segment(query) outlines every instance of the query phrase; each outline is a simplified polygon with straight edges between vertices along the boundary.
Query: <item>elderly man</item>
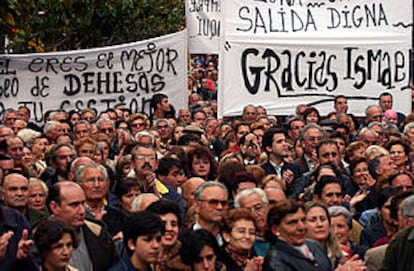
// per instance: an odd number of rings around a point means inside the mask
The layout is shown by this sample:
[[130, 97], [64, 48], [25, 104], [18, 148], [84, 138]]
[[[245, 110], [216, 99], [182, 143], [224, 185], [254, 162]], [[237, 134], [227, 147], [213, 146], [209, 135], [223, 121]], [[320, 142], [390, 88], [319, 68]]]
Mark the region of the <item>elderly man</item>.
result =
[[125, 217], [119, 210], [109, 205], [105, 205], [109, 191], [109, 183], [108, 174], [106, 168], [101, 165], [92, 162], [79, 166], [75, 175], [75, 180], [82, 188], [85, 193], [85, 206], [87, 213], [87, 218], [94, 219], [100, 221], [104, 221], [108, 227], [108, 231], [112, 236], [116, 236], [121, 230]]
[[15, 168], [18, 168], [23, 169], [23, 164], [22, 160], [23, 158], [23, 151], [24, 143], [22, 139], [20, 137], [16, 136], [10, 136], [5, 139], [6, 154], [11, 156], [14, 160], [15, 166]]
[[256, 119], [257, 115], [257, 111], [255, 106], [250, 104], [251, 105], [247, 105], [244, 107], [242, 117], [243, 121], [249, 123], [249, 124], [254, 122]]
[[73, 128], [73, 135], [74, 135], [76, 140], [80, 140], [79, 139], [91, 136], [91, 127], [90, 123], [85, 120], [80, 120], [76, 122]]
[[220, 225], [222, 222], [223, 218], [226, 214], [228, 209], [228, 193], [227, 188], [222, 184], [217, 182], [209, 181], [204, 183], [197, 188], [194, 193], [195, 203], [196, 223], [192, 226], [192, 230], [204, 229], [212, 233], [216, 237], [219, 244], [222, 245], [223, 241], [222, 237], [220, 233]]
[[62, 125], [59, 121], [53, 120], [51, 120], [46, 122], [43, 128], [43, 132], [46, 136], [51, 144], [55, 144], [58, 137], [63, 134], [63, 129]]
[[183, 109], [179, 109], [178, 116], [178, 122], [181, 122], [185, 124], [190, 124], [192, 121], [191, 117], [191, 113], [188, 109], [182, 108]]
[[55, 219], [65, 222], [74, 227], [79, 233], [80, 246], [73, 250], [72, 256], [69, 263], [76, 268], [82, 271], [94, 271], [107, 270], [118, 261], [118, 255], [111, 237], [109, 233], [105, 230], [104, 226], [96, 222], [85, 220], [86, 216], [86, 211], [84, 205], [86, 201], [85, 193], [79, 184], [67, 181], [63, 181], [53, 185], [49, 192], [47, 202], [52, 213]]
[[199, 177], [191, 177], [193, 178], [190, 178], [181, 186], [182, 190], [182, 198], [187, 208], [189, 208], [195, 204], [194, 192], [199, 186], [205, 182], [205, 180]]
[[69, 176], [70, 166], [71, 162], [76, 158], [76, 151], [74, 147], [70, 144], [66, 143], [60, 143], [54, 146], [53, 146], [49, 153], [49, 165], [44, 171], [39, 178], [45, 182], [49, 187], [55, 183], [62, 180], [68, 180]]
[[17, 112], [13, 109], [7, 109], [4, 113], [2, 121], [3, 124], [8, 127], [11, 128], [13, 123], [17, 120]]
[[134, 170], [129, 174], [132, 176], [136, 176], [144, 181], [144, 188], [145, 192], [155, 193], [157, 195], [161, 198], [163, 198], [175, 201], [180, 207], [183, 212], [184, 210], [184, 205], [180, 197], [177, 193], [171, 186], [164, 184], [156, 178], [155, 172], [157, 171], [158, 165], [158, 161], [156, 152], [153, 145], [137, 144], [131, 152]]
[[269, 243], [264, 240], [265, 233], [266, 227], [266, 218], [268, 207], [268, 201], [265, 193], [262, 189], [258, 188], [252, 188], [243, 190], [237, 194], [234, 200], [234, 204], [236, 208], [246, 208], [250, 210], [256, 222], [257, 231], [255, 244], [253, 248], [257, 256], [265, 256], [267, 251], [269, 247]]
[[20, 174], [16, 173], [12, 173], [5, 176], [3, 182], [1, 186], [1, 197], [3, 201], [5, 206], [12, 208], [18, 211], [23, 215], [26, 215], [28, 200], [28, 187], [29, 183], [28, 179], [24, 176]]
[[300, 169], [301, 174], [308, 172], [316, 168], [319, 162], [316, 149], [320, 141], [324, 139], [324, 132], [322, 128], [318, 125], [313, 123], [310, 123], [303, 128], [302, 132], [301, 137], [303, 144], [303, 149], [304, 153], [302, 157], [300, 157], [294, 162]]

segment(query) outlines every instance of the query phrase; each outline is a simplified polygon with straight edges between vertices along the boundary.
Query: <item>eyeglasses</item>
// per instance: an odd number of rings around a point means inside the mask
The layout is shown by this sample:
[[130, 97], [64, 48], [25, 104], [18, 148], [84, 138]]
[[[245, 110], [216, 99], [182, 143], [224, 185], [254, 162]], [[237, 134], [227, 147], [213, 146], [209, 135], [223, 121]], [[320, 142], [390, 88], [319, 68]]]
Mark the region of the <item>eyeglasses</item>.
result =
[[249, 208], [247, 209], [249, 209], [253, 212], [257, 213], [259, 212], [263, 212], [265, 210], [266, 204], [261, 204], [259, 203]]
[[155, 160], [156, 158], [156, 156], [152, 155], [136, 155], [135, 159], [138, 160], [144, 160], [146, 158], [149, 160]]
[[139, 127], [143, 127], [146, 125], [143, 123], [132, 123], [131, 126], [134, 127], [141, 128]]
[[168, 127], [168, 125], [157, 125], [157, 129], [167, 129]]
[[312, 141], [317, 141], [315, 140], [319, 141], [323, 140], [323, 137], [321, 136], [317, 137], [313, 136], [310, 136], [306, 138], [307, 140]]
[[114, 132], [114, 129], [112, 128], [100, 128], [99, 131], [103, 133], [110, 133]]
[[218, 206], [220, 203], [221, 205], [221, 206], [225, 208], [226, 207], [228, 207], [228, 201], [222, 201], [215, 199], [203, 200], [205, 199], [201, 199], [198, 201], [203, 202], [207, 202], [209, 206], [214, 208]]

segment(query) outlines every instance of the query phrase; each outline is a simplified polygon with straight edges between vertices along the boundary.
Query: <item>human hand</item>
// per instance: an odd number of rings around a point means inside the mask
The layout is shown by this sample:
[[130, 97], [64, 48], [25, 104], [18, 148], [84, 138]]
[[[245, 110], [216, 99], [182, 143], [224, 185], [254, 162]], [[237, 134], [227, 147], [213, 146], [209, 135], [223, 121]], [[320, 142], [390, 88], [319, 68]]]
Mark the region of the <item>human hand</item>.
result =
[[3, 260], [6, 254], [8, 246], [10, 240], [13, 236], [15, 234], [11, 231], [7, 231], [9, 232], [6, 232], [2, 235], [0, 237], [0, 261]]
[[264, 258], [260, 256], [258, 256], [248, 260], [245, 269], [244, 267], [244, 271], [261, 271], [263, 266]]
[[352, 257], [343, 264], [339, 265], [335, 270], [336, 271], [364, 271], [367, 269], [364, 262], [361, 260], [360, 260], [358, 255], [353, 255]]
[[29, 233], [27, 229], [24, 229], [22, 233], [22, 236], [18, 243], [18, 246], [16, 255], [16, 259], [19, 260], [23, 260], [27, 258], [29, 254], [31, 248], [33, 244], [33, 240], [30, 240], [28, 239]]

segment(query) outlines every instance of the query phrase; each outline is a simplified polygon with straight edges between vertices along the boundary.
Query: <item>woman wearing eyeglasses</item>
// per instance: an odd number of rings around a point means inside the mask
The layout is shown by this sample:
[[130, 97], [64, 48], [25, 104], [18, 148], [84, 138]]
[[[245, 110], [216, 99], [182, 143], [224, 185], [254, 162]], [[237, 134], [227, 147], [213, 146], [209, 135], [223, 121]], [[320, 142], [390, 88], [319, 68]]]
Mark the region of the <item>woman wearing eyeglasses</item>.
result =
[[259, 271], [262, 269], [263, 257], [256, 257], [256, 256], [252, 248], [256, 237], [256, 228], [255, 221], [249, 210], [240, 208], [237, 208], [230, 211], [228, 215], [224, 220], [222, 232], [225, 242], [222, 248], [222, 252], [219, 256], [219, 258], [226, 266], [227, 270], [238, 271]]

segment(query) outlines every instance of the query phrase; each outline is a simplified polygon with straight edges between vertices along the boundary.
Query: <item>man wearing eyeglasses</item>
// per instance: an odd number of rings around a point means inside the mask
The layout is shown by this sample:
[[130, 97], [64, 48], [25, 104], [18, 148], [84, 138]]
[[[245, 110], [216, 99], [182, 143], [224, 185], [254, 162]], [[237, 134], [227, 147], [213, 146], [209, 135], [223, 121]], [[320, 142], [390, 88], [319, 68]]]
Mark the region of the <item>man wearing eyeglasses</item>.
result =
[[13, 109], [7, 109], [4, 113], [4, 115], [2, 121], [3, 124], [8, 127], [11, 128], [13, 123], [17, 120], [17, 112]]
[[316, 149], [320, 141], [324, 139], [324, 132], [322, 128], [318, 125], [314, 123], [311, 123], [306, 125], [303, 129], [301, 134], [301, 138], [303, 143], [302, 147], [304, 152], [303, 156], [298, 158], [294, 163], [300, 168], [300, 173], [303, 174], [312, 170], [316, 168], [318, 164], [318, 159]]
[[194, 193], [195, 203], [194, 208], [197, 215], [195, 224], [191, 226], [191, 230], [204, 229], [212, 233], [217, 239], [219, 245], [223, 245], [223, 240], [220, 231], [220, 225], [222, 221], [228, 210], [228, 192], [226, 187], [222, 183], [211, 181], [209, 181], [204, 183], [197, 188]]
[[164, 184], [159, 180], [157, 178], [155, 173], [158, 167], [158, 162], [157, 155], [155, 149], [153, 145], [143, 144], [137, 144], [131, 152], [132, 156], [133, 168], [128, 176], [130, 177], [134, 177], [138, 176], [144, 180], [144, 192], [149, 193], [153, 193], [162, 198], [174, 201], [179, 205], [182, 212], [184, 212], [184, 204], [181, 198], [175, 190], [171, 186]]

